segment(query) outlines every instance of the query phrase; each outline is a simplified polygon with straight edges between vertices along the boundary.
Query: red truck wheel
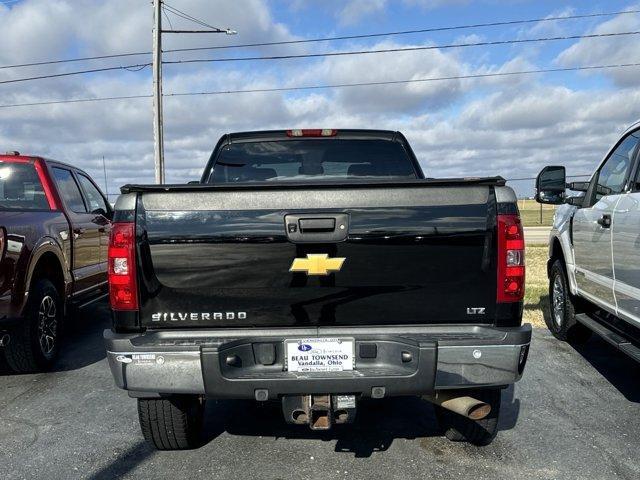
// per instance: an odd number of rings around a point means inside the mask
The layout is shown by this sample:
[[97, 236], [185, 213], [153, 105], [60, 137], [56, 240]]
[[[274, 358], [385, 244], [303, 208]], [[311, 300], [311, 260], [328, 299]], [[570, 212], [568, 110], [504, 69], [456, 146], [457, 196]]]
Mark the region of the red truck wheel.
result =
[[59, 333], [63, 311], [62, 302], [57, 290], [49, 280], [41, 279], [34, 284], [31, 290], [23, 319], [11, 335], [10, 341], [5, 350], [6, 359], [11, 369], [18, 373], [24, 373], [41, 371], [49, 369], [56, 359], [59, 348]]

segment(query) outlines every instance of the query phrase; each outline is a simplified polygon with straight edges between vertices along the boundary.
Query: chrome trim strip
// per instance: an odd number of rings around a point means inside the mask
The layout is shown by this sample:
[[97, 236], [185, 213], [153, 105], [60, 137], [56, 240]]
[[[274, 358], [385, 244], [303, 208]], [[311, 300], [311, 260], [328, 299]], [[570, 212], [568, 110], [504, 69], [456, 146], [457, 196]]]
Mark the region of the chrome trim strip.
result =
[[81, 290], [75, 292], [71, 294], [71, 297], [81, 295], [92, 290], [97, 290], [103, 287], [108, 285], [108, 281], [104, 281]]
[[104, 299], [108, 297], [109, 296], [109, 292], [105, 292], [107, 293], [102, 294], [76, 306], [76, 308], [81, 309], [86, 307], [87, 306]]

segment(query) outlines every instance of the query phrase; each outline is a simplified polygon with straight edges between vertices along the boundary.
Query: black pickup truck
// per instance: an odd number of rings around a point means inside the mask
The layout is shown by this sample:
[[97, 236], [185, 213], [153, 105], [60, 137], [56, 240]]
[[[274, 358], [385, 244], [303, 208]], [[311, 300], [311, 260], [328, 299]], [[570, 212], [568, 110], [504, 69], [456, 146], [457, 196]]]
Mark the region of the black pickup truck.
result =
[[12, 153], [0, 157], [0, 354], [4, 354], [8, 364], [15, 372], [32, 372], [49, 368], [56, 359], [65, 313], [81, 307], [107, 296], [107, 252], [112, 208], [91, 178], [84, 172], [70, 165], [48, 159]]
[[159, 450], [196, 447], [205, 399], [250, 399], [281, 402], [285, 421], [321, 430], [353, 421], [360, 399], [418, 394], [434, 404], [448, 438], [486, 445], [495, 437], [502, 389], [520, 379], [526, 362], [531, 333], [530, 325], [521, 325], [524, 284], [524, 240], [515, 197], [502, 178], [426, 179], [406, 139], [399, 132], [362, 130], [288, 130], [223, 135], [212, 154], [200, 182], [186, 185], [127, 185], [117, 201], [109, 253], [109, 279], [114, 328], [104, 332], [109, 363], [117, 385], [137, 399], [143, 436]]

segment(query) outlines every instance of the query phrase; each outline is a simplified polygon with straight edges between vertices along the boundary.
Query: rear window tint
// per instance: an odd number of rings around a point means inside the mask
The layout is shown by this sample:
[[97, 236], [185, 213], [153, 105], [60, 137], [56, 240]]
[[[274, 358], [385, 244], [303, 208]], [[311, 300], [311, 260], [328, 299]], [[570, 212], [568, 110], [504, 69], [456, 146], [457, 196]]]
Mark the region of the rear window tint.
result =
[[214, 170], [207, 182], [212, 183], [233, 183], [283, 181], [315, 181], [383, 179], [412, 179], [417, 177], [412, 161], [400, 143], [382, 140], [342, 140], [334, 139], [308, 140], [263, 141], [231, 144], [222, 148], [215, 163]]
[[0, 161], [0, 209], [50, 210], [43, 187], [33, 164], [31, 163], [20, 163]]

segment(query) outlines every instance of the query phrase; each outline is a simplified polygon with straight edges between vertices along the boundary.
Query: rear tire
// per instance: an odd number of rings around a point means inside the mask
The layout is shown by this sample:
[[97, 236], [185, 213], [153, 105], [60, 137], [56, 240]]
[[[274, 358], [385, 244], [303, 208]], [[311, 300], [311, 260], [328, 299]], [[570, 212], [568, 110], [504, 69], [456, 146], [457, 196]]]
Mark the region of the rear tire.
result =
[[592, 332], [585, 326], [577, 322], [575, 317], [576, 311], [576, 306], [575, 299], [570, 293], [568, 280], [561, 260], [556, 260], [552, 265], [550, 273], [549, 296], [549, 319], [547, 323], [549, 329], [554, 336], [560, 340], [575, 344], [585, 343], [591, 336]]
[[434, 406], [439, 423], [444, 432], [446, 438], [455, 442], [467, 442], [477, 446], [485, 446], [490, 444], [496, 436], [498, 431], [498, 423], [501, 401], [501, 389], [482, 389], [480, 390], [471, 391], [467, 394], [472, 397], [487, 403], [491, 406], [491, 410], [488, 416], [480, 420], [473, 420], [438, 406]]
[[49, 280], [41, 279], [35, 282], [31, 289], [23, 317], [20, 323], [11, 333], [9, 344], [5, 348], [5, 357], [10, 368], [17, 373], [28, 373], [48, 370], [56, 360], [59, 349], [59, 336], [63, 315], [63, 305], [57, 290]]
[[203, 420], [204, 404], [198, 396], [192, 395], [177, 395], [166, 398], [155, 399], [138, 399], [138, 410], [140, 426], [144, 437], [151, 446], [158, 450], [181, 450], [197, 448], [200, 444]]

